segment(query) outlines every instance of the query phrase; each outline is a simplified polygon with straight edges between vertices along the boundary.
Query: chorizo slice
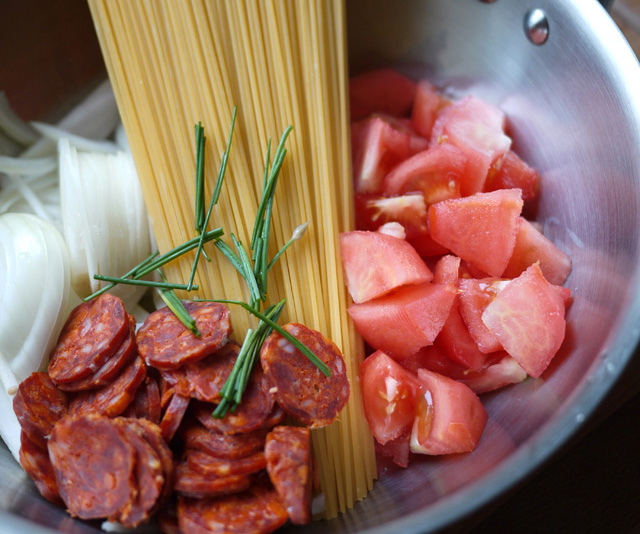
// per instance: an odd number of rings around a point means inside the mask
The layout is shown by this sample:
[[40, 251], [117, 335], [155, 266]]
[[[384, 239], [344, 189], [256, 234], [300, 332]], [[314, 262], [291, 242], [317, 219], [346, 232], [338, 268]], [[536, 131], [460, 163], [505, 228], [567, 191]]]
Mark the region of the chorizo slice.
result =
[[163, 468], [165, 481], [164, 487], [158, 504], [160, 504], [167, 500], [172, 493], [175, 476], [175, 468], [173, 454], [163, 437], [159, 425], [144, 419], [130, 419], [129, 424], [137, 428], [140, 434], [152, 447], [157, 453]]
[[137, 353], [137, 348], [135, 338], [136, 321], [132, 315], [128, 314], [129, 328], [128, 334], [123, 342], [115, 353], [107, 359], [103, 366], [93, 373], [84, 378], [71, 382], [57, 384], [60, 389], [66, 391], [81, 391], [100, 388], [109, 384], [115, 380], [119, 374]]
[[166, 506], [163, 506], [157, 515], [157, 522], [161, 532], [164, 534], [184, 534], [179, 531], [177, 515], [177, 503], [173, 501]]
[[224, 434], [237, 434], [249, 432], [259, 429], [265, 424], [274, 406], [274, 399], [270, 392], [264, 375], [260, 367], [256, 366], [252, 372], [246, 389], [242, 397], [242, 401], [235, 411], [230, 411], [222, 418], [213, 417], [212, 412], [216, 407], [209, 403], [198, 403], [195, 410], [196, 417], [206, 428]]
[[230, 375], [240, 350], [240, 346], [234, 342], [229, 343], [214, 353], [196, 362], [188, 364], [184, 368], [190, 396], [201, 401], [215, 403], [219, 402], [220, 398], [220, 391], [226, 381]]
[[165, 409], [174, 394], [177, 393], [188, 398], [190, 395], [190, 389], [186, 377], [186, 373], [183, 367], [173, 370], [164, 370], [158, 371], [159, 378], [158, 381], [161, 403], [161, 409]]
[[135, 477], [136, 455], [133, 447], [120, 427], [110, 419], [96, 414], [68, 415], [58, 422], [51, 433], [48, 445], [49, 455], [55, 474], [61, 498], [72, 516], [87, 519], [105, 518], [118, 520], [135, 501], [136, 493], [136, 482]]
[[190, 397], [175, 393], [169, 402], [161, 420], [160, 425], [161, 432], [164, 439], [167, 443], [170, 443], [182, 421], [189, 405], [190, 401]]
[[132, 402], [138, 388], [146, 376], [146, 366], [141, 357], [137, 356], [121, 373], [114, 382], [100, 389], [81, 392], [77, 393], [71, 402], [69, 410], [71, 414], [94, 413], [113, 418], [123, 413]]
[[242, 458], [250, 455], [263, 449], [265, 443], [266, 431], [259, 430], [248, 433], [232, 435], [227, 435], [210, 430], [198, 424], [193, 424], [188, 427], [182, 435], [185, 448], [199, 450], [217, 458], [228, 459], [233, 459]]
[[161, 417], [160, 397], [157, 382], [153, 378], [146, 376], [143, 382], [139, 387], [135, 394], [133, 401], [121, 415], [124, 417], [146, 419], [155, 423], [159, 424]]
[[84, 378], [100, 369], [117, 350], [125, 339], [129, 330], [129, 323], [124, 305], [121, 299], [108, 293], [104, 293], [91, 301], [80, 304], [71, 313], [62, 330], [57, 343], [50, 355], [48, 372], [55, 383], [68, 383]]
[[189, 330], [185, 326], [168, 307], [164, 307], [151, 313], [137, 332], [137, 339], [138, 349], [148, 365], [161, 369], [175, 369], [187, 363], [196, 361], [216, 351], [226, 344], [232, 331], [230, 321], [229, 311], [227, 307], [218, 303], [184, 301], [183, 304], [195, 322], [200, 333], [199, 337], [195, 335]]
[[272, 532], [284, 524], [288, 518], [286, 510], [278, 494], [269, 483], [257, 482], [250, 486], [247, 490], [222, 497], [199, 499], [180, 497], [178, 501], [178, 522], [181, 531], [190, 533], [259, 534], [264, 534]]
[[21, 445], [19, 455], [20, 464], [34, 482], [38, 490], [44, 498], [56, 504], [62, 504], [54, 472], [47, 449], [40, 446], [32, 441], [23, 430], [20, 437]]
[[136, 497], [131, 506], [126, 508], [117, 520], [125, 526], [132, 528], [137, 526], [144, 522], [148, 521], [161, 495], [165, 481], [164, 470], [160, 459], [154, 448], [144, 438], [139, 427], [132, 423], [130, 419], [122, 418], [113, 419], [124, 433], [127, 439], [134, 449], [136, 462], [135, 467]]
[[260, 354], [262, 367], [279, 405], [289, 414], [307, 426], [318, 427], [330, 424], [337, 416], [349, 399], [350, 388], [346, 372], [346, 364], [338, 347], [319, 332], [297, 323], [289, 323], [282, 328], [306, 345], [313, 353], [331, 369], [331, 376], [327, 377], [307, 358], [287, 340], [277, 332], [270, 334], [263, 344]]
[[186, 451], [186, 457], [188, 466], [194, 471], [199, 472], [205, 475], [211, 475], [221, 477], [236, 475], [247, 475], [255, 473], [266, 468], [267, 464], [264, 451], [259, 451], [245, 457], [234, 459], [225, 459], [217, 458], [199, 450], [192, 449]]
[[175, 491], [182, 495], [197, 498], [213, 497], [235, 493], [245, 490], [250, 486], [251, 478], [247, 475], [234, 475], [221, 477], [214, 475], [206, 475], [189, 467], [188, 462], [181, 462], [176, 468]]
[[47, 439], [56, 424], [68, 411], [68, 399], [64, 392], [60, 391], [48, 375], [43, 372], [34, 372], [19, 384], [18, 389], [13, 400], [13, 408], [23, 432], [36, 444], [46, 450]]
[[285, 504], [290, 520], [295, 524], [306, 524], [310, 522], [311, 518], [312, 486], [313, 481], [311, 448], [310, 443], [310, 433], [308, 428], [285, 426], [276, 426], [266, 437], [265, 453], [267, 464], [267, 472], [271, 481]]

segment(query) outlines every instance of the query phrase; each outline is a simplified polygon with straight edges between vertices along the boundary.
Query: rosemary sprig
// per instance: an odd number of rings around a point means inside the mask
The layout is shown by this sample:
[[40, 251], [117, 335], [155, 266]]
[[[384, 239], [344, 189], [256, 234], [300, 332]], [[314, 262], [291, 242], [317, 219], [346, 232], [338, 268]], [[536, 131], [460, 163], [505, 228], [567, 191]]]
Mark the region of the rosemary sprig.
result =
[[[235, 364], [228, 378], [220, 391], [221, 400], [212, 415], [218, 418], [224, 417], [229, 410], [234, 410], [241, 402], [243, 393], [246, 389], [250, 375], [262, 345], [267, 336], [271, 333], [272, 328], [262, 320], [255, 330], [249, 329], [246, 334]], [[273, 321], [277, 321], [284, 306], [284, 300], [279, 303], [268, 308], [263, 315]]]
[[[280, 334], [291, 343], [313, 363], [317, 366], [322, 373], [327, 377], [331, 376], [331, 369], [314, 354], [309, 348], [288, 332], [281, 327], [266, 315], [253, 308], [248, 304], [242, 301], [227, 299], [194, 299], [194, 301], [207, 302], [214, 302], [238, 305], [242, 307], [250, 313], [258, 318]], [[284, 299], [277, 305], [284, 304], [286, 299]]]
[[195, 182], [195, 229], [200, 234], [204, 229], [203, 225], [205, 217], [204, 205], [204, 166], [205, 142], [204, 129], [199, 121], [195, 126], [196, 159]]
[[[192, 269], [188, 285], [189, 289], [192, 288], [199, 259], [203, 249], [204, 242], [203, 238], [204, 234], [203, 230], [208, 226], [213, 207], [218, 201], [224, 178], [226, 171], [229, 154], [234, 131], [237, 111], [237, 106], [234, 107], [228, 140], [226, 149], [222, 156], [218, 177], [216, 183], [206, 216], [202, 224], [200, 238], [195, 257], [192, 265]], [[204, 142], [201, 150], [204, 153]], [[202, 159], [205, 158], [203, 153]]]
[[[108, 276], [104, 275], [94, 274], [94, 279], [118, 284], [144, 286], [158, 288], [168, 290], [187, 290], [188, 285], [186, 284], [163, 282], [117, 277]], [[194, 285], [192, 289], [197, 290], [198, 286]]]
[[[195, 335], [199, 337], [202, 337], [197, 327], [196, 322], [189, 314], [181, 300], [177, 296], [173, 290], [168, 288], [166, 289], [161, 288], [159, 291], [161, 298], [178, 319]], [[166, 284], [167, 281], [163, 273], [158, 268], [158, 272]]]
[[[160, 256], [157, 253], [153, 254], [120, 278], [124, 278], [138, 281], [150, 273], [198, 246], [202, 241], [207, 242], [220, 238], [224, 233], [220, 227], [216, 229], [206, 232], [197, 237], [190, 240]], [[104, 293], [116, 285], [123, 282], [111, 282], [111, 283], [83, 299], [86, 302]]]

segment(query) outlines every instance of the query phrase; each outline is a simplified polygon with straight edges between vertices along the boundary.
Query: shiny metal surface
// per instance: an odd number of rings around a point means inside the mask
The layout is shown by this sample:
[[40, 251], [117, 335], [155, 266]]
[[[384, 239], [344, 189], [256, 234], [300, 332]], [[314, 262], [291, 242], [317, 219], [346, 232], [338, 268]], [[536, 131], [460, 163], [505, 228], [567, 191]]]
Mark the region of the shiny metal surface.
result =
[[[426, 75], [454, 95], [472, 92], [498, 105], [507, 113], [516, 150], [541, 171], [543, 183], [538, 215], [548, 236], [573, 257], [573, 271], [567, 283], [575, 297], [568, 314], [570, 326], [565, 344], [544, 376], [482, 397], [491, 418], [477, 451], [454, 458], [413, 458], [410, 469], [402, 470], [381, 462], [380, 478], [370, 496], [342, 517], [289, 531], [312, 533], [421, 533], [435, 530], [480, 507], [526, 476], [565, 443], [581, 427], [624, 370], [640, 338], [640, 66], [619, 32], [597, 0], [538, 0], [534, 6], [543, 10], [549, 23], [548, 41], [537, 47], [527, 37], [523, 23], [531, 4], [516, 0], [488, 3], [475, 0], [404, 0], [400, 3], [383, 0], [349, 0], [351, 62], [354, 72], [391, 63], [414, 77]], [[72, 521], [65, 513], [42, 500], [4, 449], [0, 451], [0, 532], [8, 534], [63, 532], [81, 534], [99, 531], [99, 525]]]

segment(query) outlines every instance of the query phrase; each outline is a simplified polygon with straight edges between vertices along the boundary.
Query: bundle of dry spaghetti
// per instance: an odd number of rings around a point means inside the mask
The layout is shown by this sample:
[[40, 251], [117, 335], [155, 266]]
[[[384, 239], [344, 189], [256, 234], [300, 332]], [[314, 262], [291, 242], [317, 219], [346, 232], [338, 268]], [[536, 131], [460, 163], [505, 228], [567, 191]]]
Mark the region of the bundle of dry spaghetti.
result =
[[[209, 227], [222, 227], [246, 242], [250, 237], [261, 192], [267, 139], [272, 136], [276, 142], [289, 124], [295, 127], [287, 142], [288, 151], [276, 195], [271, 256], [289, 239], [297, 225], [310, 221], [306, 236], [288, 250], [270, 273], [269, 300], [288, 299], [282, 321], [295, 320], [321, 331], [343, 349], [352, 388], [351, 397], [338, 422], [314, 433], [313, 440], [325, 501], [325, 516], [332, 517], [366, 495], [376, 475], [373, 443], [362, 409], [358, 373], [363, 356], [362, 343], [349, 324], [337, 237], [339, 232], [351, 228], [353, 217], [349, 136], [345, 10], [342, 0], [189, 0], [89, 0], [90, 6], [161, 253], [194, 237], [194, 200], [195, 148], [193, 125], [201, 120], [207, 136], [206, 183], [205, 193], [209, 199], [226, 142], [234, 105], [238, 105], [238, 115], [225, 183]], [[212, 263], [201, 262], [196, 280], [200, 297], [241, 299], [245, 295], [244, 282], [221, 255], [211, 251]], [[187, 256], [168, 270], [169, 279], [188, 280], [193, 256]], [[239, 340], [251, 323], [246, 313], [232, 309], [234, 327]]]

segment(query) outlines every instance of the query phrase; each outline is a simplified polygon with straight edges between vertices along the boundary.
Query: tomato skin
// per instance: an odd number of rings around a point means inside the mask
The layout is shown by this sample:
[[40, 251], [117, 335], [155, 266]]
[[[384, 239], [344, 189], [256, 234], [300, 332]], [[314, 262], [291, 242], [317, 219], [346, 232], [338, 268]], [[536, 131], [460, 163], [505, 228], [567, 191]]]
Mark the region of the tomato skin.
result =
[[562, 294], [553, 287], [544, 277], [538, 264], [534, 264], [517, 278], [508, 283], [485, 309], [482, 315], [482, 321], [496, 337], [504, 348], [530, 376], [539, 377], [545, 370], [563, 342], [566, 328], [564, 303]]
[[566, 282], [572, 267], [570, 258], [559, 249], [529, 222], [520, 216], [514, 249], [511, 257], [503, 274], [504, 278], [514, 278], [518, 276], [534, 263], [539, 262], [543, 275], [551, 284], [560, 286]]
[[418, 133], [428, 139], [430, 138], [432, 129], [438, 113], [442, 109], [452, 103], [449, 100], [443, 97], [434, 85], [427, 80], [422, 80], [418, 82], [412, 108], [412, 114], [411, 119], [413, 127]]
[[524, 381], [528, 375], [516, 361], [502, 350], [499, 354], [504, 355], [499, 361], [489, 366], [479, 373], [470, 373], [458, 379], [468, 386], [478, 395], [487, 392], [492, 391], [508, 385]]
[[485, 183], [484, 190], [486, 192], [503, 189], [519, 188], [522, 192], [522, 197], [525, 202], [534, 200], [538, 197], [539, 189], [539, 177], [538, 172], [527, 164], [516, 154], [510, 149], [490, 170]]
[[489, 330], [482, 320], [482, 314], [488, 305], [510, 281], [498, 278], [484, 278], [482, 279], [461, 279], [459, 283], [459, 294], [460, 314], [480, 352], [486, 354], [497, 351], [502, 349], [499, 339]]
[[374, 349], [382, 350], [395, 359], [401, 360], [414, 354], [421, 348], [433, 343], [447, 318], [455, 296], [455, 290], [449, 285], [427, 283], [418, 285], [403, 287], [380, 298], [359, 304], [352, 304], [347, 310], [357, 330]]
[[504, 134], [505, 118], [504, 113], [497, 108], [478, 98], [471, 95], [457, 101], [445, 108], [439, 113], [432, 130], [431, 144], [450, 143], [461, 149], [467, 157], [467, 164], [461, 186], [462, 195], [466, 196], [482, 191], [491, 166], [509, 150], [512, 140]]
[[395, 197], [372, 197], [364, 195], [356, 195], [355, 201], [356, 211], [356, 227], [360, 230], [376, 230], [383, 224], [390, 222], [398, 222], [404, 227], [406, 234], [406, 239], [416, 250], [420, 256], [424, 257], [446, 253], [447, 249], [438, 244], [431, 238], [428, 226], [427, 208], [421, 193], [412, 193]]
[[442, 144], [417, 153], [397, 165], [384, 179], [384, 194], [390, 196], [413, 192], [421, 192], [424, 197], [425, 204], [429, 205], [447, 199], [460, 197], [460, 181], [468, 159], [460, 149], [452, 145]]
[[[478, 348], [461, 316], [459, 308], [459, 295], [456, 296], [448, 317], [438, 337], [438, 344], [450, 359], [465, 369], [481, 370], [485, 364], [486, 357]], [[458, 289], [459, 281], [459, 271], [461, 262], [460, 258], [450, 255], [442, 257], [435, 266], [434, 283], [449, 283]], [[451, 376], [448, 372], [443, 374]]]
[[411, 451], [415, 453], [439, 455], [470, 452], [477, 446], [488, 417], [483, 405], [475, 393], [463, 383], [421, 368], [418, 372], [418, 379], [421, 385], [421, 389], [416, 398], [416, 416], [412, 430], [410, 443]]
[[373, 434], [377, 441], [383, 445], [388, 442], [408, 435], [413, 424], [415, 396], [420, 386], [416, 376], [404, 368], [397, 362], [381, 351], [376, 351], [364, 360], [360, 372], [363, 400], [364, 413]]
[[352, 120], [361, 119], [373, 113], [388, 113], [394, 116], [399, 117], [406, 115], [411, 108], [416, 90], [416, 83], [408, 78], [393, 70], [385, 68], [364, 73], [351, 78], [349, 84], [350, 116]]
[[340, 243], [342, 262], [346, 283], [350, 294], [355, 303], [362, 303], [383, 295], [394, 289], [405, 285], [420, 284], [431, 281], [433, 277], [432, 273], [411, 245], [404, 240], [388, 235], [376, 232], [359, 231], [340, 233]]
[[467, 197], [442, 201], [429, 207], [429, 226], [432, 237], [435, 241], [488, 274], [497, 277], [502, 275], [514, 250], [519, 218], [523, 204], [519, 190], [513, 189], [477, 194]]

